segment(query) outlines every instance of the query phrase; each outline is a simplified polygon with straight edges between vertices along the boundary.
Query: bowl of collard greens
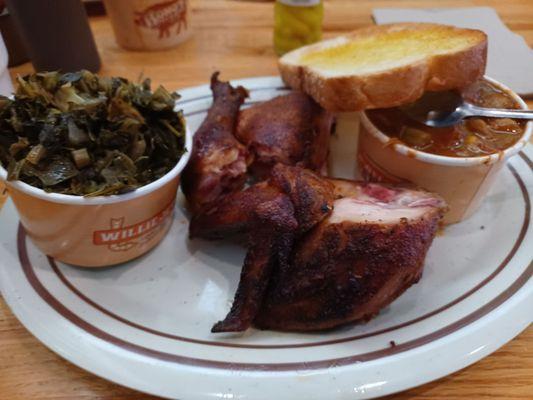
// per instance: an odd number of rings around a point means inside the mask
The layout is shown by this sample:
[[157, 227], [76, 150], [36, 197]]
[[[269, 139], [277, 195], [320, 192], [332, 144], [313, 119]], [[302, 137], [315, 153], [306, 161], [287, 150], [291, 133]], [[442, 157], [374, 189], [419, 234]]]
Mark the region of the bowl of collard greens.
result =
[[18, 86], [13, 97], [0, 97], [0, 179], [5, 181], [22, 223], [30, 238], [44, 253], [65, 262], [82, 266], [107, 266], [127, 261], [139, 256], [152, 248], [163, 238], [170, 227], [180, 174], [188, 160], [192, 140], [181, 111], [175, 111], [175, 102], [179, 96], [160, 87], [152, 91], [149, 79], [135, 84], [125, 79], [101, 77], [86, 71], [62, 74], [55, 72], [38, 73], [17, 78]]

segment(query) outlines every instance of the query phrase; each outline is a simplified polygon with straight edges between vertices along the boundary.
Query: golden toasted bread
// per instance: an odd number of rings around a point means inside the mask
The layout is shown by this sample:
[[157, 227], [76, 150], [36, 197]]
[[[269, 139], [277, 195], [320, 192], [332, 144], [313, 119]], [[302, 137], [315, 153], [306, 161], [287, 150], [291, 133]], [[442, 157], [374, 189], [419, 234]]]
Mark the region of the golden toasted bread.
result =
[[279, 61], [280, 73], [286, 84], [293, 88], [306, 92], [326, 109], [332, 111], [354, 111], [373, 108], [388, 108], [415, 101], [427, 90], [436, 91], [464, 87], [481, 77], [485, 71], [487, 48], [487, 36], [479, 30], [462, 29], [444, 25], [419, 23], [404, 23], [375, 26], [354, 31], [350, 34], [303, 47], [286, 54]]

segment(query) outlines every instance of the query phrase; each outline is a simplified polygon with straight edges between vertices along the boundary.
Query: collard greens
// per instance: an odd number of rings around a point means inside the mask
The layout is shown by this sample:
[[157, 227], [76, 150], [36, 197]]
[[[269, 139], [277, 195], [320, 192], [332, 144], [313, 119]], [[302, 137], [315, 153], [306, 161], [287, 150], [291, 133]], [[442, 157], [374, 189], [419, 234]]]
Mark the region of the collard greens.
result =
[[119, 194], [127, 192], [156, 180], [171, 170], [178, 162], [184, 151], [185, 125], [182, 113], [174, 111], [175, 101], [179, 96], [166, 90], [161, 86], [152, 92], [149, 79], [138, 85], [122, 78], [100, 77], [87, 71], [63, 74], [56, 72], [39, 73], [17, 78], [18, 86], [13, 100], [0, 95], [0, 162], [8, 171], [8, 180], [20, 180], [47, 191], [72, 195], [91, 196]]

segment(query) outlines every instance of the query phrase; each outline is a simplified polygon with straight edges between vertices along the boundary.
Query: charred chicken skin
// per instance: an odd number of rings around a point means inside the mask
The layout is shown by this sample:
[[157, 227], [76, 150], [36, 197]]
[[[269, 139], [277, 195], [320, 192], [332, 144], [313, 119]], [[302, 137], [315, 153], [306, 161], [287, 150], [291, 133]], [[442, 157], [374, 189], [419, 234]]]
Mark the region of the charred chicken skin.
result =
[[298, 167], [290, 167], [279, 163], [273, 168], [269, 179], [255, 184], [241, 191], [234, 192], [224, 197], [219, 201], [192, 216], [189, 228], [191, 238], [220, 239], [235, 234], [246, 233], [253, 229], [256, 222], [254, 218], [257, 207], [265, 203], [272, 202], [280, 197], [284, 197], [292, 204], [294, 217], [297, 222], [296, 231], [305, 232], [329, 214], [332, 208], [334, 195], [333, 190], [335, 186], [311, 171]]
[[257, 178], [262, 179], [268, 177], [271, 168], [276, 164], [295, 165], [310, 169], [314, 171], [325, 172], [329, 143], [333, 121], [333, 115], [321, 108], [312, 98], [301, 92], [291, 92], [242, 111], [239, 116], [236, 132], [236, 137], [244, 144], [254, 156], [254, 160], [250, 167], [250, 172]]
[[254, 209], [253, 216], [254, 225], [249, 234], [248, 249], [244, 262], [239, 283], [231, 309], [225, 319], [213, 325], [212, 332], [240, 332], [249, 328], [255, 318], [262, 303], [264, 294], [268, 286], [273, 271], [287, 265], [294, 242], [297, 225], [292, 204], [287, 196], [281, 195], [274, 199], [260, 204]]
[[[317, 106], [307, 102], [298, 93], [285, 96], [243, 111], [236, 126], [238, 110], [246, 95], [246, 90], [220, 82], [214, 74], [212, 81], [214, 101], [206, 119], [196, 134], [191, 161], [184, 174], [182, 187], [193, 212], [190, 227], [190, 238], [220, 239], [237, 234], [246, 234], [248, 248], [234, 302], [226, 318], [214, 325], [212, 332], [241, 332], [253, 324], [260, 328], [290, 331], [310, 331], [328, 329], [351, 322], [371, 319], [421, 277], [425, 257], [446, 207], [441, 198], [433, 194], [413, 189], [327, 178], [305, 167], [318, 171], [326, 160], [331, 118]], [[253, 160], [251, 169], [257, 179], [265, 179], [243, 189], [248, 167]], [[236, 142], [235, 133], [246, 146]]]

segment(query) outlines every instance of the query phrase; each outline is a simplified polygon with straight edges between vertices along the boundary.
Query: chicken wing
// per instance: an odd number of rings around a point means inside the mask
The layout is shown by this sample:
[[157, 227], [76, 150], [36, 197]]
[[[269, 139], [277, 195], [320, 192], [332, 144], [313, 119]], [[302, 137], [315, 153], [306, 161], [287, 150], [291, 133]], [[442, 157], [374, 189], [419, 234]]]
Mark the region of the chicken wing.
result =
[[194, 136], [193, 148], [190, 160], [182, 175], [182, 189], [188, 201], [191, 210], [198, 211], [208, 204], [212, 203], [222, 195], [241, 188], [246, 180], [247, 167], [250, 161], [249, 154], [244, 146], [235, 139], [234, 134], [239, 109], [249, 93], [241, 86], [234, 88], [227, 82], [218, 81], [218, 72], [211, 76], [211, 89], [213, 93], [213, 103], [205, 119]]
[[212, 332], [232, 332], [246, 330], [253, 321], [262, 302], [263, 296], [270, 280], [271, 275], [287, 269], [294, 242], [297, 237], [324, 219], [332, 211], [333, 197], [333, 185], [310, 171], [297, 167], [290, 167], [279, 164], [273, 167], [270, 180], [259, 183], [243, 191], [230, 194], [211, 209], [197, 215], [190, 223], [191, 234], [207, 238], [215, 238], [245, 231], [248, 233], [248, 250], [244, 263], [239, 284], [232, 307], [226, 318], [213, 327]]
[[269, 282], [272, 272], [279, 268], [283, 268], [287, 264], [293, 245], [297, 223], [294, 217], [293, 207], [288, 197], [280, 194], [276, 199], [259, 204], [254, 212], [254, 228], [249, 232], [248, 249], [243, 266], [237, 291], [230, 311], [224, 319], [213, 326], [212, 332], [239, 332], [248, 329], [256, 316], [258, 310], [261, 306], [264, 294]]

